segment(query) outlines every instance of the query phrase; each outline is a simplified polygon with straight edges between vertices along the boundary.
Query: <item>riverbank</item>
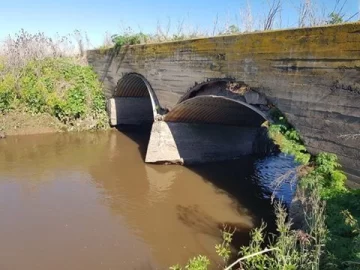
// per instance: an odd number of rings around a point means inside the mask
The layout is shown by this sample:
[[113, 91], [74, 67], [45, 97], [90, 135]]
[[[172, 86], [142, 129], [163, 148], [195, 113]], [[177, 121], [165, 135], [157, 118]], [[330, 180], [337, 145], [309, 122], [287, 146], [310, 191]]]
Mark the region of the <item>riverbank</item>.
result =
[[[343, 269], [349, 270], [360, 269], [360, 194], [359, 190], [349, 189], [346, 185], [347, 178], [341, 167], [335, 154], [327, 153], [319, 153], [315, 155], [310, 155], [297, 132], [280, 113], [275, 113], [274, 122], [269, 128], [269, 135], [280, 147], [282, 152], [293, 156], [298, 165], [294, 171], [273, 181], [286, 181], [290, 178], [297, 177], [297, 189], [287, 222], [275, 204], [277, 214], [278, 234], [274, 243], [270, 244], [269, 248], [277, 248], [270, 254], [260, 255], [260, 258], [252, 259], [245, 263], [245, 269], [253, 269], [259, 260], [263, 261], [262, 266], [270, 265], [275, 262], [276, 267], [269, 269], [282, 269], [286, 266], [292, 266], [296, 269], [324, 269], [328, 270]], [[257, 249], [242, 248], [248, 251], [241, 254], [246, 255], [252, 254], [262, 249], [253, 233], [252, 240], [249, 247], [256, 244]], [[283, 260], [278, 261], [277, 257], [284, 252]], [[254, 231], [260, 233], [264, 229], [260, 228]], [[294, 208], [298, 209], [294, 214]], [[277, 187], [281, 183], [276, 183]]]
[[48, 133], [55, 133], [64, 131], [64, 125], [57, 119], [48, 114], [43, 114], [31, 115], [30, 113], [22, 112], [9, 112], [9, 113], [1, 115], [0, 120], [0, 131], [4, 136], [23, 135], [28, 135]]
[[[91, 118], [78, 120], [70, 125], [65, 124], [55, 117], [47, 113], [34, 114], [24, 111], [11, 111], [0, 116], [0, 137], [5, 138], [6, 136], [23, 135], [30, 135], [50, 133], [68, 132], [75, 131], [82, 131], [99, 129], [97, 126], [97, 121]], [[111, 127], [105, 123], [100, 129], [108, 129]]]

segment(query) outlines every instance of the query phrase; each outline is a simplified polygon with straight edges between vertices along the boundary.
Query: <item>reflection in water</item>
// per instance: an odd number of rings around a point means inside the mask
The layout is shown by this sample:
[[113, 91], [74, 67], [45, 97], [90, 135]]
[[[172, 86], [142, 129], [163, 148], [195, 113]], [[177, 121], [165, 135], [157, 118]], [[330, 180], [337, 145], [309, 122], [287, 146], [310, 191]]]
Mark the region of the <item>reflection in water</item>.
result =
[[[249, 230], [259, 223], [261, 218], [271, 222], [272, 213], [268, 197], [269, 184], [276, 175], [286, 171], [293, 166], [291, 159], [281, 156], [274, 156], [263, 159], [246, 159], [237, 161], [199, 165], [190, 167], [153, 165], [143, 163], [148, 134], [132, 130], [104, 132], [42, 135], [10, 137], [0, 142], [0, 251], [0, 269], [149, 269], [164, 268], [177, 263], [184, 263], [188, 258], [198, 254], [203, 254], [220, 263], [214, 251], [214, 245], [220, 241], [222, 224], [230, 224], [237, 227], [237, 244], [246, 244]], [[281, 192], [288, 198], [291, 192], [288, 184]]]

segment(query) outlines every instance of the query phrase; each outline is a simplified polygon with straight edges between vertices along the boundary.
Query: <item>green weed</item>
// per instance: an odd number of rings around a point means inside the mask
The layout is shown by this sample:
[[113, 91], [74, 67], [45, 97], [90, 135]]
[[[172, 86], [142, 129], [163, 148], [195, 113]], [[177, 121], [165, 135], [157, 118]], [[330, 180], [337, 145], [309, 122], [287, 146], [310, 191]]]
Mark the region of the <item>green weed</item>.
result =
[[191, 270], [207, 270], [210, 263], [209, 259], [205, 256], [203, 255], [199, 255], [195, 257], [189, 260], [189, 261], [184, 268], [179, 265], [177, 265], [170, 267], [170, 270], [180, 270], [184, 269]]
[[298, 132], [288, 123], [286, 119], [277, 109], [272, 112], [272, 116], [274, 120], [274, 123], [270, 125], [269, 130], [269, 136], [279, 145], [282, 152], [286, 154], [293, 155], [296, 161], [301, 164], [306, 164], [309, 162], [311, 155], [307, 152]]
[[[294, 155], [296, 161], [312, 168], [308, 173], [299, 179], [299, 188], [306, 190], [305, 194], [307, 197], [310, 191], [316, 190], [321, 201], [325, 201], [326, 205], [324, 214], [326, 218], [325, 222], [327, 229], [326, 242], [324, 249], [324, 253], [321, 258], [321, 269], [360, 269], [360, 255], [359, 234], [358, 225], [360, 221], [360, 191], [347, 189], [345, 185], [346, 181], [346, 176], [343, 172], [335, 154], [325, 153], [319, 153], [316, 157], [311, 157], [307, 152], [297, 132], [291, 126], [282, 115], [275, 111], [275, 124], [270, 126], [269, 131], [270, 137], [274, 138], [283, 152]], [[319, 227], [315, 225], [310, 227], [315, 228]], [[317, 203], [312, 204], [315, 207]]]
[[10, 74], [6, 74], [1, 78], [0, 79], [0, 113], [4, 113], [12, 109], [13, 109], [15, 101], [16, 93], [14, 90], [15, 88], [15, 77]]
[[133, 33], [131, 29], [129, 27], [123, 34], [119, 35], [113, 35], [112, 37], [112, 41], [115, 45], [116, 48], [119, 48], [123, 46], [124, 45], [132, 45], [144, 43], [147, 43], [147, 40], [151, 37], [141, 32], [139, 33]]

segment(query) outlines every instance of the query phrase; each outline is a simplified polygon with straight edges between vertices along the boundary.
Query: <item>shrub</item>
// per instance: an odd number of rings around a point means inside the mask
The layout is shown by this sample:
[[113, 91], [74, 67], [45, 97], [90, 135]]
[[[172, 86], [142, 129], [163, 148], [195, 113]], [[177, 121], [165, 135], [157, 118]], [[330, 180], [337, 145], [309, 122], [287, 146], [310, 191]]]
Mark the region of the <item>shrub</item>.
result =
[[94, 125], [90, 125], [95, 128], [102, 128], [107, 126], [107, 118], [105, 110], [105, 99], [101, 85], [96, 75], [89, 66], [80, 65], [76, 58], [46, 58], [41, 60], [32, 60], [15, 72], [8, 72], [1, 76], [0, 85], [0, 112], [6, 112], [15, 108], [14, 104], [22, 104], [23, 108], [28, 111], [35, 114], [40, 113], [49, 113], [64, 123], [73, 126], [73, 122], [79, 119], [91, 118]]
[[10, 74], [6, 74], [1, 78], [0, 79], [0, 112], [4, 113], [12, 109], [15, 99], [16, 95], [15, 94], [15, 77]]
[[[209, 259], [206, 256], [200, 255], [197, 256], [189, 260], [184, 269], [191, 270], [207, 270], [210, 263]], [[170, 267], [170, 270], [181, 270], [183, 269], [180, 265], [177, 265]]]
[[86, 98], [85, 91], [81, 88], [79, 86], [75, 86], [75, 87], [70, 88], [66, 94], [63, 110], [63, 113], [67, 118], [72, 119], [77, 119], [83, 117], [87, 110], [86, 103]]
[[[360, 191], [356, 190], [348, 190], [345, 185], [346, 180], [346, 176], [342, 171], [336, 155], [328, 153], [320, 153], [315, 157], [312, 158], [313, 162], [308, 164], [309, 158], [304, 150], [305, 149], [296, 133], [292, 132], [287, 123], [281, 123], [277, 122], [274, 127], [270, 127], [269, 132], [272, 137], [280, 134], [281, 139], [277, 141], [282, 143], [281, 148], [284, 152], [295, 155], [297, 161], [300, 161], [302, 156], [305, 155], [303, 163], [313, 168], [307, 174], [301, 177], [299, 184], [300, 188], [304, 189], [307, 197], [315, 190], [319, 199], [310, 204], [313, 208], [318, 206], [321, 201], [325, 201], [326, 205], [324, 214], [326, 218], [325, 223], [327, 230], [326, 238], [325, 251], [319, 264], [322, 269], [352, 269], [359, 269], [360, 257], [360, 252], [358, 224], [360, 220]], [[309, 220], [316, 220], [322, 217], [318, 214]], [[313, 260], [320, 260], [320, 257], [313, 256]], [[315, 225], [309, 228], [322, 228]]]
[[[243, 258], [250, 257], [240, 262], [243, 269], [295, 269], [310, 269], [319, 269], [320, 257], [322, 253], [322, 247], [325, 241], [326, 232], [323, 212], [324, 208], [323, 204], [319, 203], [319, 199], [316, 192], [312, 192], [306, 201], [306, 205], [312, 206], [308, 210], [306, 218], [309, 228], [305, 231], [300, 230], [296, 231], [291, 229], [291, 223], [286, 221], [287, 217], [285, 208], [279, 203], [275, 205], [276, 214], [277, 236], [273, 235], [270, 239], [270, 243], [265, 250], [272, 251], [254, 256], [250, 256], [264, 250], [264, 246], [266, 241], [265, 224], [255, 229], [251, 232], [251, 240], [249, 246], [242, 247], [240, 253]], [[314, 205], [315, 201], [319, 204]]]
[[113, 35], [112, 37], [112, 41], [115, 45], [115, 47], [119, 48], [124, 45], [132, 45], [136, 44], [147, 43], [147, 40], [150, 38], [149, 35], [147, 35], [141, 32], [139, 33], [133, 33], [131, 29], [129, 27], [123, 34], [119, 35]]
[[[57, 118], [69, 127], [69, 129], [82, 123], [88, 123], [82, 128], [102, 128], [107, 126], [107, 116], [105, 110], [105, 99], [100, 82], [92, 68], [82, 63], [82, 59], [74, 54], [75, 50], [71, 45], [71, 36], [61, 37], [54, 39], [47, 37], [42, 33], [30, 34], [22, 29], [18, 34], [5, 40], [2, 50], [5, 54], [0, 57], [0, 112], [4, 113], [14, 109], [24, 110], [34, 114], [47, 113]], [[75, 31], [74, 36], [79, 47], [81, 57], [85, 42], [82, 35], [79, 31]]]

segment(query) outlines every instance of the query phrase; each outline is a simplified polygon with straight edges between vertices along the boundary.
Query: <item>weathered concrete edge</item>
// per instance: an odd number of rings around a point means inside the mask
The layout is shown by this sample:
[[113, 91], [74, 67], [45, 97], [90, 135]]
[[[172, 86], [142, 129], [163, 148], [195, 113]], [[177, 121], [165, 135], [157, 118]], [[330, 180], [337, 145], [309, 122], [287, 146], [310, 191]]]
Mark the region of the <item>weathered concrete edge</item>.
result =
[[145, 46], [152, 46], [172, 44], [181, 44], [185, 42], [198, 41], [229, 38], [230, 37], [237, 37], [266, 34], [275, 34], [279, 32], [290, 32], [302, 30], [305, 31], [318, 29], [339, 27], [344, 26], [349, 26], [356, 24], [360, 24], [360, 22], [346, 22], [348, 23], [335, 24], [323, 25], [308, 27], [296, 28], [296, 27], [280, 29], [264, 30], [256, 31], [241, 33], [221, 35], [205, 37], [200, 37], [181, 40], [147, 43], [128, 45], [124, 45], [120, 48], [111, 47], [106, 49], [91, 49], [87, 52], [105, 55], [110, 54], [120, 54], [127, 51], [127, 49], [131, 48], [135, 48]]

